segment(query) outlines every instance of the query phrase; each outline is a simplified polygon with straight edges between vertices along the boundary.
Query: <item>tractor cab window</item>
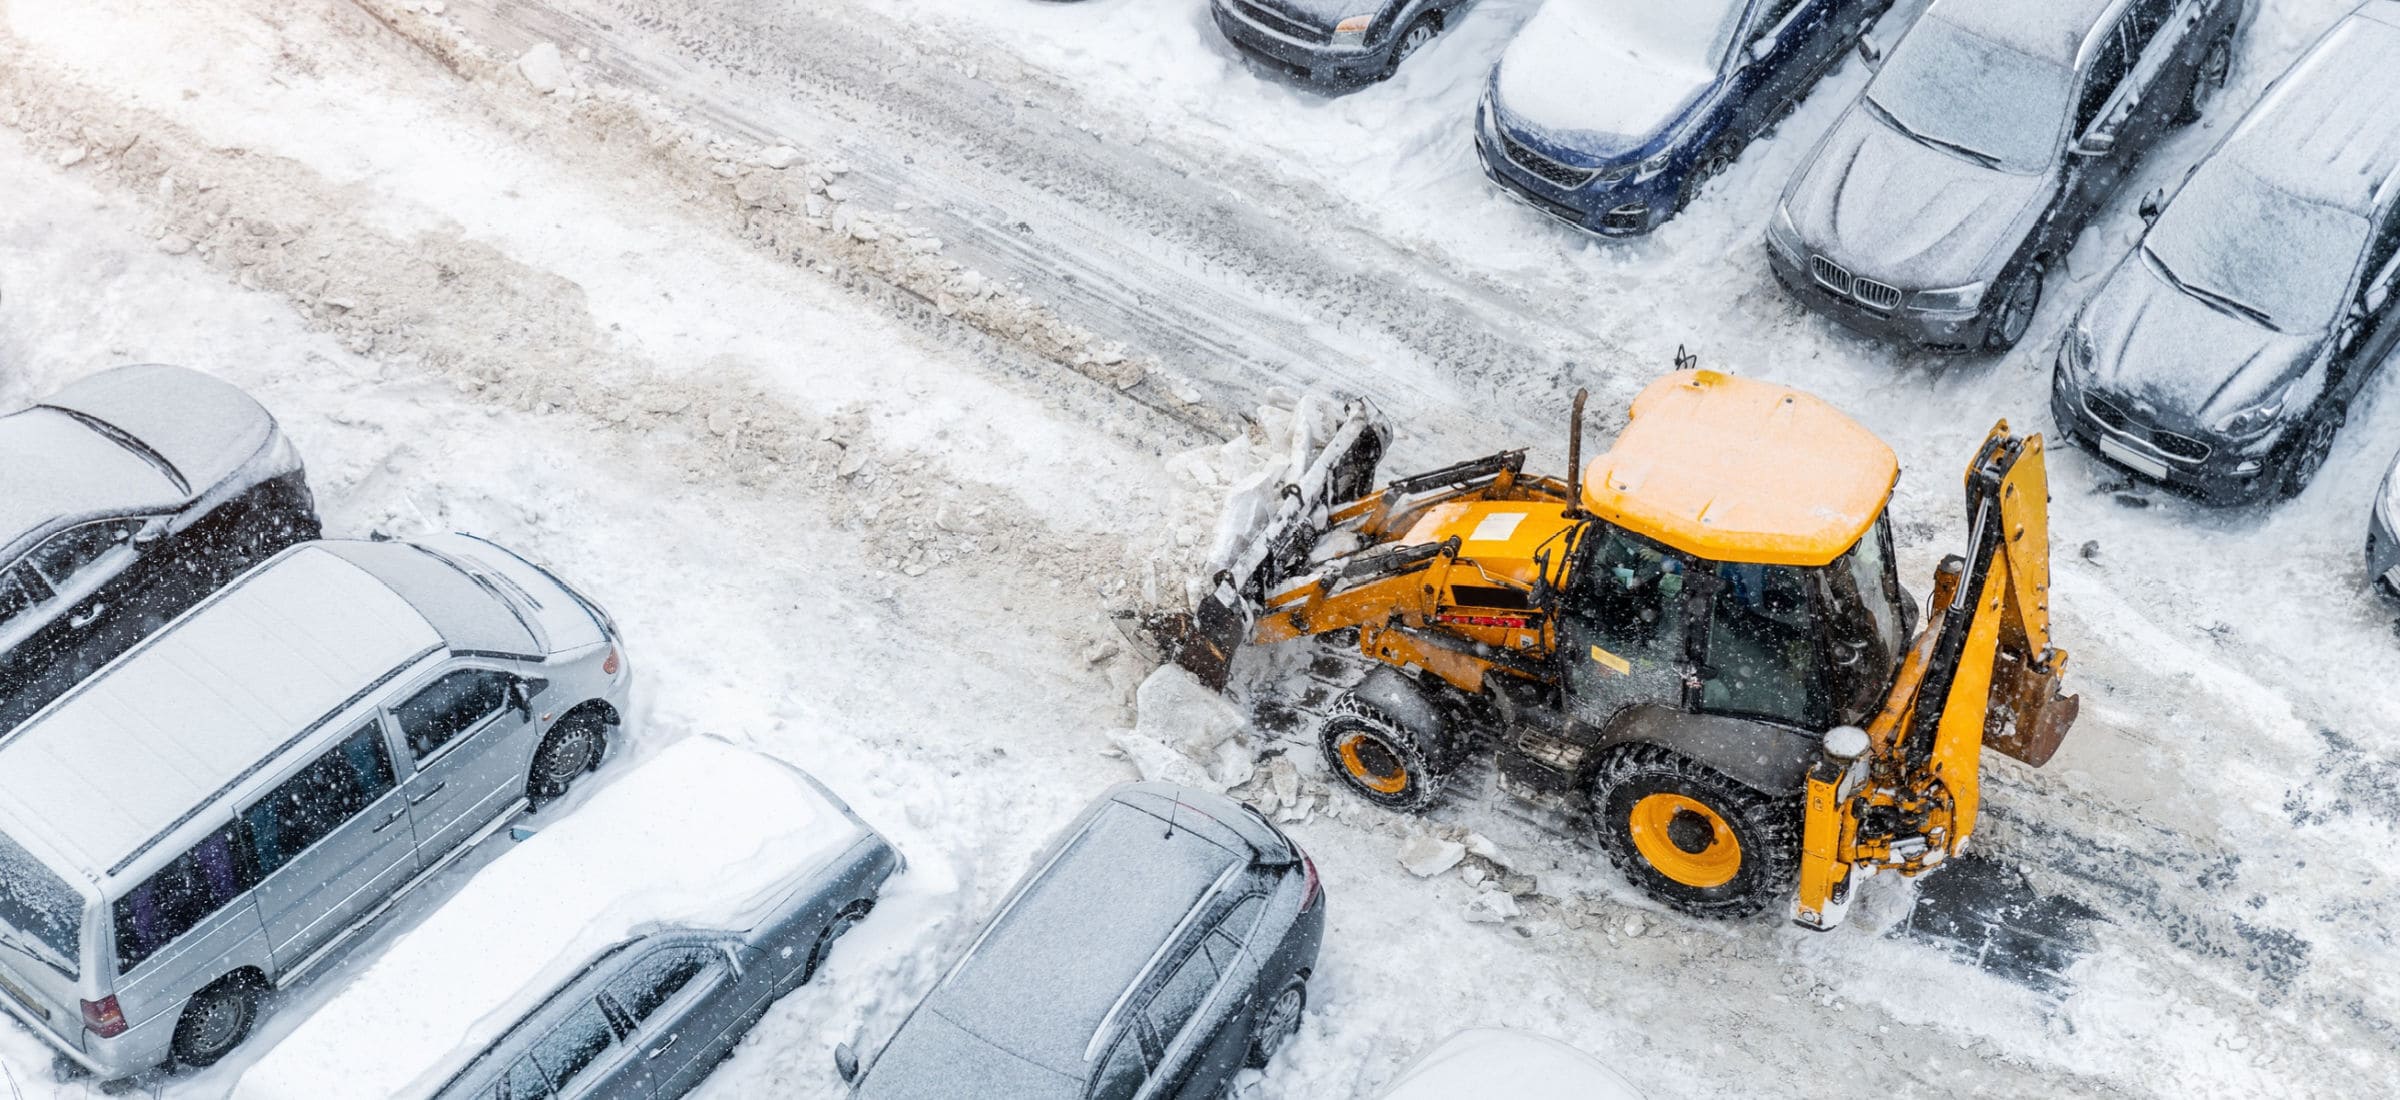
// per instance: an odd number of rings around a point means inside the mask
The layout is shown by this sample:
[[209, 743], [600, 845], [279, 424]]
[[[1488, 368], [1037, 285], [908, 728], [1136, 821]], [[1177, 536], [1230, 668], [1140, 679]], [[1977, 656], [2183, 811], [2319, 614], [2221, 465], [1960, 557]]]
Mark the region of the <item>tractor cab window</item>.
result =
[[1561, 599], [1560, 652], [1576, 716], [1594, 724], [1604, 723], [1627, 704], [1641, 702], [1682, 703], [1683, 666], [1687, 657], [1686, 602], [1690, 564], [1685, 558], [1654, 542], [1599, 522], [1584, 537], [1576, 568]]
[[1893, 562], [1888, 521], [1882, 519], [1825, 573], [1834, 685], [1835, 722], [1863, 725], [1879, 705], [1891, 683], [1913, 625]]
[[1821, 644], [1812, 592], [1813, 570], [1784, 566], [1726, 563], [1715, 565], [1715, 583], [1710, 597], [1705, 662], [1701, 670], [1702, 710], [1776, 720], [1814, 729], [1826, 713]]

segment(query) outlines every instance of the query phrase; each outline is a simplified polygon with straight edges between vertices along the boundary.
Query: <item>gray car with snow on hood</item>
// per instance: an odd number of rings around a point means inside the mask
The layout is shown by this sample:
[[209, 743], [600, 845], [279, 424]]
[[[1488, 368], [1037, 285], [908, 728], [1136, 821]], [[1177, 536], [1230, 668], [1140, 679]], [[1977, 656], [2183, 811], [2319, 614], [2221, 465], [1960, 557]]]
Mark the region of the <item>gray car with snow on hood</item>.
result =
[[2024, 337], [2040, 302], [2045, 273], [2073, 244], [2086, 222], [2110, 201], [2146, 151], [2173, 128], [2196, 120], [2228, 78], [2243, 14], [2241, 0], [2060, 0], [2042, 5], [1971, 0], [1937, 0], [1892, 50], [1871, 83], [1799, 170], [1769, 222], [1765, 245], [1774, 272], [1793, 295], [1861, 333], [1945, 351], [2005, 351]]
[[1295, 78], [1325, 84], [1360, 84], [1391, 77], [1403, 61], [1430, 42], [1470, 0], [1210, 0], [1211, 13], [1222, 35], [1242, 52]]
[[1260, 813], [1232, 799], [1159, 782], [1120, 785], [1086, 811], [1050, 846], [966, 952], [916, 1008], [864, 1073], [846, 1045], [835, 1052], [857, 1100], [1214, 1100], [1243, 1066], [1264, 1067], [1299, 1027], [1324, 930], [1325, 904], [1314, 864]]
[[2145, 208], [2154, 219], [2138, 245], [2103, 282], [2070, 327], [2055, 361], [2053, 411], [2061, 430], [2121, 466], [2219, 503], [2299, 493], [2323, 465], [2355, 396], [2400, 341], [2400, 106], [2400, 1], [2372, 0], [2331, 30], [2271, 88], [2161, 209]]
[[142, 602], [144, 617], [161, 623], [247, 567], [292, 543], [317, 536], [319, 527], [300, 457], [269, 411], [236, 387], [194, 370], [153, 364], [118, 367], [89, 375], [28, 408], [0, 419], [0, 697], [19, 719], [44, 700], [24, 698], [43, 670], [70, 654], [93, 668], [138, 639], [99, 622], [119, 603]]

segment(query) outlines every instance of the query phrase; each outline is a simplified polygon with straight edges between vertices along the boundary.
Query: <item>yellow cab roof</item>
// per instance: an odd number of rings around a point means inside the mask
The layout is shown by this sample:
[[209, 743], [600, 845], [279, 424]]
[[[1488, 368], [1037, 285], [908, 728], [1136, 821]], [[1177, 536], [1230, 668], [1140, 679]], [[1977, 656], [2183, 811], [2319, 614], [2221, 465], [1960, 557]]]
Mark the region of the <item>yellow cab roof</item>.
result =
[[1897, 456], [1881, 439], [1821, 399], [1792, 389], [1706, 370], [1686, 370], [1653, 381], [1631, 405], [1629, 424], [1609, 451], [1588, 464], [1582, 489], [1584, 508], [1612, 523], [1698, 557], [1716, 561], [1803, 566], [1828, 564], [1855, 544], [1881, 514], [1898, 476]]

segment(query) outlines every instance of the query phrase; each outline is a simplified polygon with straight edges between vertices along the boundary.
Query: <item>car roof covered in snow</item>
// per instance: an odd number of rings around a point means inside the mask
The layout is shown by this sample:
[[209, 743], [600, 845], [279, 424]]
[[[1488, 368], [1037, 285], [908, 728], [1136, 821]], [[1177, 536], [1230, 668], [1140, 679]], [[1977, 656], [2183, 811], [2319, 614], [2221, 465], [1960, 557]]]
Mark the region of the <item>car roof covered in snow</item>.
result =
[[1703, 559], [1736, 563], [1812, 566], [1828, 564], [1855, 544], [1881, 514], [1899, 474], [1896, 453], [1881, 439], [1823, 400], [1793, 389], [1705, 370], [1676, 371], [1652, 383], [1631, 405], [1630, 422], [1609, 451], [1589, 463], [1582, 489], [1585, 508], [1612, 523]]
[[119, 872], [173, 829], [196, 822], [195, 813], [259, 770], [268, 759], [356, 701], [362, 692], [433, 654], [462, 647], [411, 597], [433, 590], [400, 554], [433, 561], [403, 544], [311, 543], [294, 548], [240, 578], [34, 715], [0, 741], [0, 823], [13, 837], [45, 851], [57, 864], [95, 877]]
[[2047, 0], [2042, 4], [1994, 3], [1989, 0], [1937, 0], [1922, 18], [1938, 19], [1984, 40], [2073, 69], [2083, 47], [2110, 12], [2124, 4], [2126, 0]]
[[[1254, 849], [1235, 830], [1231, 800], [1154, 782], [1119, 788], [1092, 809], [1053, 862], [1040, 868], [877, 1058], [859, 1095], [874, 1100], [915, 1100], [958, 1095], [963, 1076], [978, 1081], [994, 1097], [1076, 1096], [1094, 1067], [1086, 1054], [1108, 1015], [1201, 899], [1229, 873], [1249, 863]], [[1007, 1091], [991, 1085], [985, 1068], [1011, 1082]]]
[[0, 418], [0, 468], [8, 478], [7, 492], [0, 492], [0, 565], [5, 565], [60, 528], [87, 519], [171, 511], [180, 508], [188, 499], [187, 491], [164, 470], [88, 422], [62, 410], [37, 406]]
[[674, 743], [607, 782], [578, 810], [501, 854], [415, 929], [409, 930], [243, 1075], [233, 1094], [261, 1100], [378, 1100], [431, 1094], [611, 947], [638, 935], [670, 928], [746, 931], [843, 852], [870, 834], [840, 801], [790, 764], [705, 735]]
[[1380, 1100], [1464, 1100], [1469, 1097], [1507, 1097], [1511, 1100], [1642, 1100], [1641, 1095], [1630, 1083], [1593, 1057], [1561, 1041], [1529, 1032], [1489, 1028], [1461, 1031], [1418, 1058], [1381, 1095]]
[[2254, 174], [2261, 182], [2293, 196], [2362, 215], [2371, 214], [2400, 182], [2400, 4], [2400, 0], [2371, 0], [2326, 33], [2246, 115], [2219, 153]]

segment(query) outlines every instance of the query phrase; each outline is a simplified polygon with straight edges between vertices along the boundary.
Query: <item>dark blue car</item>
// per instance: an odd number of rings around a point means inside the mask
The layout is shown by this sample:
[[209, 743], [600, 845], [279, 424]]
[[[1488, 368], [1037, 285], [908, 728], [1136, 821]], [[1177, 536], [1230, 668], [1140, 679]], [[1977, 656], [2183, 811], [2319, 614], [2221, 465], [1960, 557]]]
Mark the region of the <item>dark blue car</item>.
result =
[[1610, 236], [1645, 234], [1681, 210], [1709, 179], [1733, 164], [1745, 146], [1788, 112], [1891, 5], [1889, 0], [1553, 0], [1526, 24], [1495, 69], [1478, 113], [1476, 142], [1486, 173], [1510, 193], [1587, 231]]

